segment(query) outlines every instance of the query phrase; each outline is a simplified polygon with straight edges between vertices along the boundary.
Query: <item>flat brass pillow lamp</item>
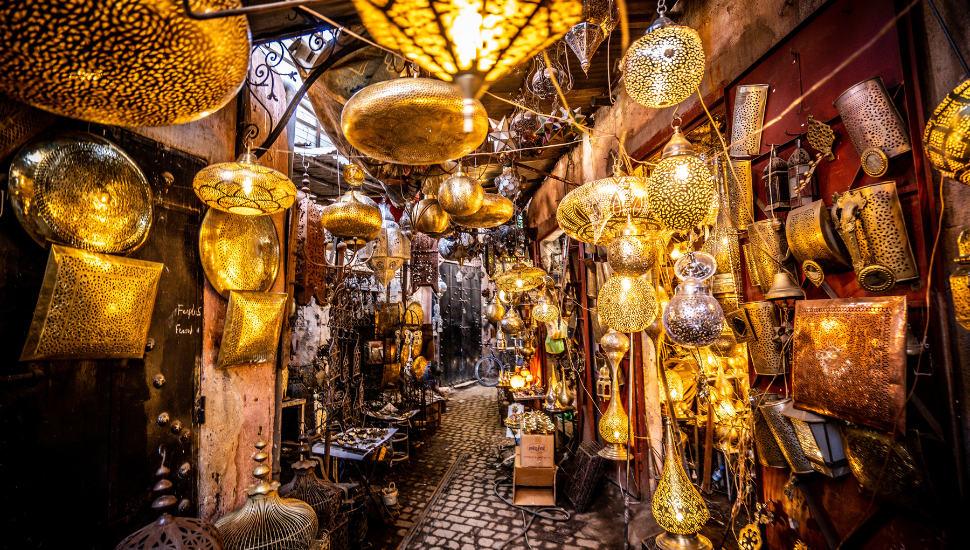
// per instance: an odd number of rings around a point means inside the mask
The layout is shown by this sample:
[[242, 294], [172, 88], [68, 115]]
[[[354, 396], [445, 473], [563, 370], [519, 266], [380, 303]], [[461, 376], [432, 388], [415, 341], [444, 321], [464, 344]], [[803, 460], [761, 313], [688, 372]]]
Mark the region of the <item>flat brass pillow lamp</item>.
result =
[[218, 368], [255, 363], [275, 363], [286, 301], [288, 294], [242, 291], [231, 291], [217, 363]]
[[488, 229], [500, 226], [509, 220], [514, 213], [514, 205], [509, 199], [499, 194], [491, 193], [484, 193], [482, 205], [475, 213], [465, 216], [460, 216], [456, 215], [451, 217], [455, 224], [470, 228]]
[[[0, 69], [0, 94], [65, 117], [118, 126], [166, 126], [198, 120], [222, 108], [238, 92], [248, 72], [251, 49], [250, 30], [245, 16], [198, 20], [187, 16], [182, 0], [50, 0], [42, 1], [0, 3]], [[192, 0], [188, 3], [196, 13], [242, 6], [240, 0]]]

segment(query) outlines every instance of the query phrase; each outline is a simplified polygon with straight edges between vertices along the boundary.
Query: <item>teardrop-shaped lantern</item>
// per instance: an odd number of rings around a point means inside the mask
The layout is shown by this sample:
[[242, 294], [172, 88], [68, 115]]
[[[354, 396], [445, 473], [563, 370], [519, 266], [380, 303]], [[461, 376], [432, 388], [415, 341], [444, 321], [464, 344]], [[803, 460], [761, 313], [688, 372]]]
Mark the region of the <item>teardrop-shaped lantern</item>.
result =
[[665, 459], [660, 481], [654, 494], [652, 505], [654, 519], [667, 532], [658, 536], [656, 540], [657, 547], [664, 550], [712, 550], [712, 544], [708, 539], [698, 533], [709, 518], [709, 513], [701, 496], [690, 480], [675, 449], [672, 426], [669, 419], [664, 417], [665, 434], [664, 439]]
[[701, 159], [695, 156], [693, 146], [684, 136], [679, 126], [675, 126], [673, 135], [663, 151], [661, 160], [651, 174], [647, 190], [647, 201], [651, 211], [662, 224], [669, 229], [683, 231], [688, 230], [699, 224], [709, 213], [716, 196], [715, 184], [711, 172]]
[[392, 280], [396, 272], [411, 256], [411, 242], [404, 234], [399, 225], [390, 215], [389, 211], [385, 211], [382, 227], [379, 231], [374, 243], [374, 249], [368, 263], [375, 273], [375, 277], [385, 286]]
[[623, 334], [612, 329], [600, 339], [600, 345], [610, 362], [611, 382], [610, 402], [599, 423], [599, 433], [608, 446], [599, 451], [599, 455], [610, 460], [625, 461], [628, 457], [627, 444], [629, 440], [629, 418], [620, 401], [618, 373], [623, 356], [630, 350], [629, 338]]

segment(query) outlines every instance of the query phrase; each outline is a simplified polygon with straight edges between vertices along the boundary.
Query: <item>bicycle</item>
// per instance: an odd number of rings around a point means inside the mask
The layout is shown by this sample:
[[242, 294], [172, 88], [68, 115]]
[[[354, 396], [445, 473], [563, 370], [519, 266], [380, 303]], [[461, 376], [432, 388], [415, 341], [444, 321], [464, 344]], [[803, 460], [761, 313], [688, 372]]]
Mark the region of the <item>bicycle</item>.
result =
[[493, 355], [493, 348], [486, 343], [482, 346], [486, 348], [486, 354], [475, 364], [475, 375], [478, 382], [487, 387], [492, 387], [497, 386], [504, 373], [513, 371], [511, 364], [505, 363], [498, 357]]

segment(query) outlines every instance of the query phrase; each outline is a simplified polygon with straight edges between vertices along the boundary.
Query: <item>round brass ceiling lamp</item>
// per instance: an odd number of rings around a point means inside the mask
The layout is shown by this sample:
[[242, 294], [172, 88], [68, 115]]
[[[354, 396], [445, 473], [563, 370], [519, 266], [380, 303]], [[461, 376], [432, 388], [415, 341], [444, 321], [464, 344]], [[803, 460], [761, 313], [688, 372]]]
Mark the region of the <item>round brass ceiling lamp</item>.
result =
[[608, 247], [608, 261], [610, 266], [617, 275], [637, 277], [646, 274], [655, 264], [657, 256], [657, 245], [652, 234], [648, 234], [639, 226], [629, 223], [620, 230], [619, 234]]
[[439, 205], [449, 214], [453, 216], [470, 216], [476, 213], [482, 206], [484, 202], [484, 191], [478, 180], [468, 175], [459, 163], [457, 171], [442, 182], [437, 194]]
[[370, 36], [382, 46], [397, 51], [436, 77], [447, 82], [457, 82], [463, 93], [464, 132], [472, 132], [474, 125], [474, 98], [481, 96], [487, 86], [498, 79], [518, 64], [551, 45], [581, 20], [583, 12], [582, 0], [446, 0], [431, 2], [412, 0], [352, 0]]
[[[251, 50], [250, 33], [246, 17], [241, 16], [199, 20], [188, 17], [180, 0], [93, 0], [85, 2], [50, 0], [42, 2], [0, 2], [0, 73], [0, 94], [59, 115], [104, 124], [123, 126], [165, 126], [193, 121], [219, 110], [237, 93], [247, 75]], [[241, 7], [239, 0], [192, 0], [191, 7], [198, 12]]]
[[679, 126], [675, 124], [673, 136], [663, 150], [661, 160], [652, 173], [647, 190], [647, 199], [651, 212], [666, 228], [677, 231], [687, 230], [697, 225], [708, 216], [716, 196], [716, 191], [713, 176], [703, 161], [694, 155], [693, 145], [684, 137]]
[[438, 164], [464, 156], [476, 149], [486, 138], [489, 126], [486, 112], [479, 100], [473, 100], [468, 106], [472, 124], [468, 132], [463, 131], [463, 99], [461, 91], [452, 84], [428, 78], [401, 78], [373, 84], [359, 91], [346, 102], [341, 115], [341, 126], [347, 141], [365, 155], [386, 162], [410, 165], [427, 165]]
[[590, 244], [608, 246], [623, 227], [630, 223], [646, 225], [650, 217], [647, 201], [647, 178], [621, 175], [591, 181], [569, 192], [560, 202], [556, 215], [558, 224], [569, 237]]
[[291, 207], [296, 199], [296, 187], [285, 175], [273, 169], [260, 165], [256, 156], [247, 151], [239, 157], [236, 161], [211, 165], [197, 173], [193, 181], [193, 188], [197, 196], [209, 206], [234, 214], [245, 215], [268, 215], [281, 212]]
[[633, 100], [650, 108], [663, 108], [681, 103], [697, 90], [704, 75], [705, 57], [700, 37], [694, 29], [676, 24], [665, 16], [666, 2], [661, 0], [658, 7], [659, 17], [651, 26], [645, 35], [633, 43], [621, 60], [620, 65], [626, 90]]
[[347, 178], [351, 188], [335, 202], [324, 207], [320, 214], [321, 225], [328, 231], [337, 237], [342, 238], [351, 249], [358, 250], [367, 243], [377, 238], [383, 224], [382, 214], [375, 202], [358, 190], [363, 181], [363, 177], [357, 178]]
[[970, 80], [966, 80], [952, 91], [935, 110], [928, 121], [923, 138], [927, 156], [931, 162], [944, 176], [966, 184], [970, 184]]
[[494, 278], [494, 282], [496, 287], [507, 292], [522, 292], [534, 289], [542, 283], [547, 275], [545, 271], [539, 268], [520, 261], [511, 269]]
[[491, 193], [484, 193], [482, 206], [473, 214], [466, 216], [453, 216], [452, 220], [457, 224], [465, 227], [472, 228], [488, 229], [500, 226], [510, 219], [514, 213], [514, 206], [512, 202], [502, 195]]

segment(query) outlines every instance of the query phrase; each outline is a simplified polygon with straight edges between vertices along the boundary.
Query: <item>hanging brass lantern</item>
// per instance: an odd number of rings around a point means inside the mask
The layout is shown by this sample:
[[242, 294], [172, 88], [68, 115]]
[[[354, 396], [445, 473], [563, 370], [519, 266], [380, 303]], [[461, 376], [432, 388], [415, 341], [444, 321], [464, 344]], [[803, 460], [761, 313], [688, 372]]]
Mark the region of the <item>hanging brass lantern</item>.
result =
[[663, 150], [661, 160], [652, 173], [647, 190], [647, 201], [651, 211], [663, 225], [672, 230], [688, 230], [697, 225], [707, 216], [716, 197], [714, 180], [710, 171], [703, 161], [694, 155], [693, 145], [684, 137], [679, 126], [674, 126], [674, 134]]
[[632, 333], [644, 330], [652, 323], [656, 315], [656, 296], [651, 283], [640, 277], [613, 275], [603, 286], [598, 293], [597, 304], [597, 309], [601, 317], [611, 329], [624, 333]]
[[505, 197], [498, 194], [488, 193], [484, 193], [482, 206], [475, 213], [465, 216], [454, 215], [452, 218], [455, 224], [470, 228], [476, 228], [487, 229], [496, 227], [501, 225], [508, 221], [512, 216], [514, 212], [514, 206], [512, 202]]
[[624, 355], [630, 350], [629, 338], [625, 335], [612, 329], [600, 339], [600, 346], [607, 357], [611, 371], [610, 402], [599, 423], [599, 434], [608, 445], [599, 451], [599, 455], [610, 460], [625, 461], [628, 457], [627, 444], [629, 440], [629, 419], [620, 401], [618, 376], [620, 365]]
[[494, 282], [499, 289], [508, 292], [524, 292], [535, 288], [542, 283], [544, 279], [547, 275], [545, 271], [540, 268], [526, 264], [525, 262], [520, 261], [515, 264], [513, 268], [495, 277]]
[[260, 165], [255, 155], [248, 152], [243, 154], [234, 162], [222, 163], [211, 165], [198, 172], [193, 181], [193, 188], [197, 196], [209, 206], [234, 214], [247, 215], [266, 215], [281, 212], [291, 207], [296, 200], [296, 189], [294, 184], [280, 172]]
[[957, 241], [960, 255], [953, 261], [961, 265], [949, 276], [950, 289], [954, 305], [956, 321], [964, 328], [970, 331], [970, 228], [966, 228], [960, 234]]
[[489, 129], [487, 113], [478, 99], [467, 104], [473, 125], [467, 131], [463, 131], [463, 95], [456, 86], [438, 80], [425, 78], [400, 78], [372, 84], [353, 95], [346, 103], [341, 114], [341, 126], [348, 142], [366, 155], [385, 162], [410, 165], [433, 165], [459, 158], [471, 152], [485, 141]]
[[276, 279], [280, 263], [280, 245], [276, 227], [271, 218], [264, 216], [243, 216], [230, 214], [215, 208], [206, 211], [199, 233], [199, 252], [204, 273], [212, 286], [223, 298], [229, 299], [231, 290], [258, 291], [269, 291]]
[[369, 266], [374, 270], [375, 276], [385, 287], [394, 277], [396, 272], [405, 262], [411, 258], [411, 244], [409, 240], [403, 233], [398, 223], [394, 221], [388, 210], [383, 221], [383, 226], [379, 231], [373, 245], [373, 252], [368, 261]]
[[629, 224], [647, 224], [650, 214], [647, 202], [648, 179], [642, 177], [632, 176], [614, 176], [589, 182], [571, 191], [560, 201], [556, 215], [557, 223], [569, 237], [585, 243], [606, 246], [611, 243], [621, 228]]
[[335, 202], [324, 207], [320, 214], [321, 223], [325, 229], [336, 236], [350, 241], [347, 246], [359, 247], [366, 243], [375, 239], [383, 224], [381, 212], [374, 201], [355, 189], [350, 189]]
[[590, 62], [597, 49], [615, 27], [619, 18], [618, 9], [618, 3], [611, 0], [584, 0], [583, 5], [583, 21], [577, 24], [563, 37], [563, 41], [567, 44], [579, 60], [584, 73], [588, 73]]
[[658, 548], [664, 550], [711, 550], [713, 547], [710, 541], [699, 532], [709, 518], [709, 513], [702, 498], [682, 466], [680, 455], [675, 448], [672, 422], [668, 417], [664, 417], [664, 443], [665, 459], [660, 481], [654, 494], [652, 505], [654, 519], [667, 532], [657, 536], [656, 543]]
[[482, 206], [484, 202], [484, 191], [478, 180], [467, 175], [459, 164], [458, 170], [452, 175], [443, 181], [438, 190], [438, 201], [442, 208], [449, 214], [455, 216], [469, 216], [476, 213]]
[[940, 171], [942, 175], [965, 184], [970, 184], [970, 78], [956, 87], [937, 107], [928, 121], [924, 133], [923, 140], [927, 156], [932, 164]]
[[[187, 15], [182, 2], [175, 0], [90, 1], [81, 3], [62, 0], [39, 2], [5, 2], [0, 5], [0, 42], [5, 45], [0, 54], [0, 66], [5, 77], [0, 84], [0, 93], [62, 116], [115, 126], [165, 126], [185, 123], [202, 118], [222, 108], [237, 92], [247, 76], [251, 46], [248, 20], [242, 16], [195, 20]], [[203, 12], [216, 9], [241, 7], [239, 0], [203, 0], [192, 2], [192, 9]]]
[[608, 253], [609, 265], [617, 275], [636, 277], [643, 275], [651, 269], [656, 261], [657, 255], [657, 246], [650, 235], [646, 235], [637, 225], [629, 224], [620, 230], [618, 235], [609, 246]]
[[488, 85], [525, 60], [551, 45], [582, 19], [582, 4], [580, 0], [545, 0], [535, 1], [513, 0], [447, 0], [439, 2], [416, 2], [412, 0], [352, 0], [362, 21], [372, 38], [382, 46], [403, 53], [405, 57], [436, 77], [447, 82], [455, 81], [461, 87], [465, 97], [466, 133], [471, 131], [470, 106], [473, 98], [480, 96]]
[[665, 15], [666, 7], [662, 2], [658, 11], [660, 16], [651, 26], [645, 35], [632, 44], [620, 62], [621, 69], [626, 90], [633, 100], [647, 107], [658, 108], [668, 107], [682, 102], [697, 90], [704, 76], [705, 58], [702, 42], [697, 32], [689, 27], [677, 25]]
[[295, 548], [309, 548], [315, 539], [319, 525], [315, 511], [306, 502], [289, 498], [283, 499], [278, 495], [279, 482], [266, 480], [271, 478], [271, 468], [263, 463], [270, 457], [264, 450], [269, 444], [261, 439], [255, 445], [257, 451], [252, 458], [258, 463], [252, 474], [258, 480], [246, 489], [248, 497], [242, 507], [230, 512], [218, 520], [215, 525], [224, 538], [226, 550], [248, 550], [254, 548], [269, 550], [291, 550]]
[[506, 310], [499, 299], [497, 294], [490, 302], [486, 308], [485, 314], [488, 321], [494, 324], [498, 324], [502, 320], [505, 315]]
[[559, 307], [555, 304], [544, 294], [543, 294], [538, 303], [531, 311], [532, 318], [536, 321], [542, 323], [555, 321], [559, 316], [560, 312]]
[[525, 330], [525, 323], [518, 314], [515, 307], [510, 307], [505, 315], [500, 322], [500, 328], [504, 334], [515, 336]]
[[436, 197], [431, 197], [427, 196], [418, 202], [412, 207], [412, 213], [411, 217], [413, 221], [415, 229], [432, 237], [436, 237], [444, 234], [448, 229], [450, 225], [450, 218], [438, 202]]
[[761, 180], [765, 182], [766, 196], [767, 200], [766, 211], [788, 211], [791, 207], [791, 202], [787, 163], [777, 155], [776, 148], [772, 147], [769, 160], [764, 169], [764, 174]]

